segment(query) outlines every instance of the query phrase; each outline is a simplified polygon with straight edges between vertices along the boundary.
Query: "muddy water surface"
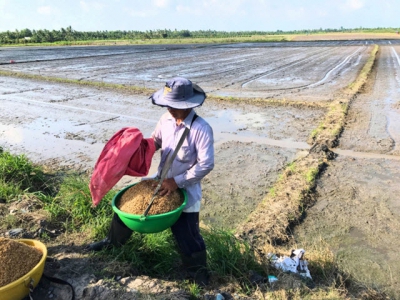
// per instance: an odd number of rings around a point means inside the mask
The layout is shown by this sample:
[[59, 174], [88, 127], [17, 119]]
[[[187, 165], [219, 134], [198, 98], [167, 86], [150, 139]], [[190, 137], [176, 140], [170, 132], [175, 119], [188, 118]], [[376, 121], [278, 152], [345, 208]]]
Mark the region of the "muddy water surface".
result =
[[[132, 85], [144, 87], [157, 88], [164, 83], [167, 78], [181, 76], [189, 78], [197, 83], [208, 92], [220, 95], [252, 97], [266, 97], [298, 99], [312, 101], [331, 100], [336, 89], [345, 87], [348, 83], [354, 80], [368, 56], [369, 46], [361, 45], [341, 47], [323, 44], [313, 47], [279, 45], [251, 44], [229, 45], [205, 45], [147, 46], [101, 47], [97, 53], [94, 47], [77, 47], [68, 51], [64, 48], [38, 48], [30, 53], [23, 50], [15, 51], [13, 60], [27, 62], [0, 65], [0, 69], [18, 71], [31, 74], [92, 81]], [[5, 51], [5, 59], [10, 56], [9, 51]]]

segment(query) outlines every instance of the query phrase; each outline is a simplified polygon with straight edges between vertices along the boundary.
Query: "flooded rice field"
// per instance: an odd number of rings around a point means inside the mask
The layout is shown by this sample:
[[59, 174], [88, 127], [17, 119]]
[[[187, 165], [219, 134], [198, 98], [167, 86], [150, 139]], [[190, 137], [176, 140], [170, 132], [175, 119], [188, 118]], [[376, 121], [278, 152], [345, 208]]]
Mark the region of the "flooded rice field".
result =
[[[0, 65], [0, 70], [9, 70], [44, 76], [158, 88], [162, 87], [168, 77], [185, 76], [197, 83], [211, 95], [266, 98], [304, 102], [328, 103], [341, 95], [342, 90], [356, 78], [367, 60], [372, 47], [370, 43], [351, 43], [346, 41], [315, 44], [296, 43], [266, 47], [258, 44], [230, 45], [86, 47], [19, 49], [13, 52], [0, 50], [1, 62], [13, 59], [17, 63]], [[338, 154], [317, 181], [315, 205], [310, 208], [304, 221], [294, 229], [296, 242], [324, 240], [335, 253], [341, 266], [361, 282], [369, 283], [399, 298], [400, 288], [396, 275], [400, 270], [397, 258], [400, 208], [400, 158], [399, 146], [400, 138], [400, 46], [386, 40], [380, 48], [373, 75], [362, 93], [352, 100], [345, 127], [339, 141], [339, 149], [331, 149]], [[153, 106], [146, 95], [132, 95], [126, 92], [2, 76], [0, 80], [0, 145], [14, 153], [24, 153], [36, 162], [90, 171], [106, 141], [119, 129], [129, 126], [138, 127], [148, 138], [165, 109]], [[246, 218], [262, 200], [287, 165], [312, 147], [306, 143], [311, 133], [324, 118], [325, 110], [303, 105], [298, 106], [256, 104], [240, 102], [207, 100], [196, 112], [212, 124], [215, 137], [216, 166], [203, 182], [203, 197], [202, 222], [232, 229]], [[155, 154], [151, 172], [155, 172], [159, 157]], [[121, 187], [136, 178], [125, 178], [120, 183]]]
[[109, 54], [104, 48], [95, 54], [96, 48], [85, 47], [80, 51], [76, 48], [69, 53], [63, 48], [58, 59], [56, 53], [48, 54], [49, 50], [41, 52], [37, 50], [33, 56], [15, 51], [14, 64], [4, 64], [0, 68], [31, 74], [64, 78], [139, 86], [144, 87], [157, 88], [164, 83], [167, 78], [178, 76], [190, 78], [208, 92], [226, 96], [257, 97], [272, 97], [311, 101], [332, 100], [335, 91], [346, 86], [349, 82], [353, 81], [364, 64], [368, 55], [368, 45], [342, 46], [326, 46], [322, 45], [317, 47], [267, 47], [260, 45], [225, 45], [197, 45], [190, 47], [155, 46], [123, 47], [118, 51], [118, 47], [109, 47]]

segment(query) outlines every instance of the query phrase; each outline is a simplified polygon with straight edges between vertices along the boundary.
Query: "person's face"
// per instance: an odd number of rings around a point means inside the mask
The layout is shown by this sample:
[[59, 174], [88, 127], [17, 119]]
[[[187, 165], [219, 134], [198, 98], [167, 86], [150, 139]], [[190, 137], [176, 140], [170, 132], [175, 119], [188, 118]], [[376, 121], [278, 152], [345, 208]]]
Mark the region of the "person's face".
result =
[[171, 115], [177, 120], [182, 120], [182, 121], [187, 117], [190, 112], [191, 109], [178, 109], [167, 107], [169, 108], [167, 108]]

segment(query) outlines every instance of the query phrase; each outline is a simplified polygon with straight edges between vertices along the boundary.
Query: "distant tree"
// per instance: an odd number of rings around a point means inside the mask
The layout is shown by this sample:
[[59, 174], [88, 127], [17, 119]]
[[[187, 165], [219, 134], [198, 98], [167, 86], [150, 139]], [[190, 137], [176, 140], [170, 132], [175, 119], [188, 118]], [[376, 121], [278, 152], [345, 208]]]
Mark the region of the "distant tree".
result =
[[32, 35], [32, 33], [30, 29], [26, 28], [24, 30], [23, 28], [20, 32], [21, 37], [31, 37]]
[[183, 30], [180, 32], [180, 36], [185, 37], [190, 37], [191, 35], [190, 31], [188, 30]]

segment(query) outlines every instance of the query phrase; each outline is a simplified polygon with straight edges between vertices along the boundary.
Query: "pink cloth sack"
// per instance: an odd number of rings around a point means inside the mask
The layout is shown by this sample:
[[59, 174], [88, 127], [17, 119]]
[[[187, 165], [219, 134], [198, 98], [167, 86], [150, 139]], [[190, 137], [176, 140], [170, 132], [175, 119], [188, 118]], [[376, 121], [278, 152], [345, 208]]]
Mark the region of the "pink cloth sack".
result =
[[148, 174], [151, 164], [152, 158], [156, 149], [152, 138], [144, 139], [142, 133], [137, 128], [131, 127], [123, 128], [113, 135], [111, 139], [105, 145], [95, 165], [89, 186], [92, 198], [93, 205], [97, 206], [101, 200], [114, 186], [124, 175], [142, 177]]

